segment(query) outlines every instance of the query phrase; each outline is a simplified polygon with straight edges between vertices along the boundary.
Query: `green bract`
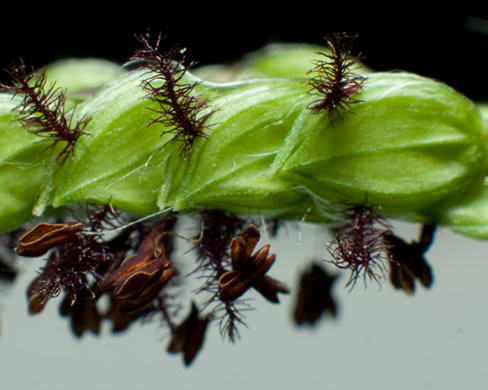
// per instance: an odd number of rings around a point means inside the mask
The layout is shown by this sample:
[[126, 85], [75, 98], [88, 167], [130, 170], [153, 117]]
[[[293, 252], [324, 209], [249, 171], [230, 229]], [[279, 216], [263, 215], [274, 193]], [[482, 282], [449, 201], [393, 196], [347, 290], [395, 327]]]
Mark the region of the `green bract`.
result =
[[[314, 66], [315, 61], [323, 58], [323, 54], [331, 54], [330, 48], [316, 45], [298, 44], [271, 44], [256, 52], [247, 55], [244, 61], [244, 66], [241, 72], [237, 77], [255, 78], [260, 77], [305, 78], [309, 72]], [[354, 69], [355, 72], [363, 74], [371, 72], [363, 64], [359, 63]]]
[[133, 72], [119, 79], [77, 107], [74, 119], [87, 117], [92, 119], [84, 131], [89, 134], [80, 138], [76, 146], [74, 156], [70, 159], [51, 176], [52, 180], [44, 188], [35, 213], [40, 213], [45, 207], [50, 205], [57, 207], [70, 204], [90, 202], [103, 204], [111, 202], [114, 206], [139, 214], [148, 214], [157, 210], [156, 199], [162, 180], [160, 168], [162, 161], [166, 159], [170, 150], [162, 148], [170, 137], [160, 137], [161, 128], [157, 126], [148, 127], [152, 112], [148, 110], [149, 102], [144, 99], [145, 94], [140, 85], [144, 72]]
[[396, 73], [377, 73], [368, 77], [361, 94], [356, 95], [362, 101], [351, 108], [352, 113], [343, 113], [344, 120], [336, 119], [330, 126], [325, 117], [306, 135], [299, 129], [285, 143], [283, 156], [279, 156], [280, 161], [278, 171], [291, 182], [302, 185], [318, 203], [331, 202], [337, 204], [361, 204], [366, 201], [373, 206], [379, 207], [386, 213], [407, 212], [419, 212], [448, 196], [465, 189], [480, 170], [484, 151], [483, 140], [484, 123], [477, 109], [473, 103], [447, 86], [412, 74]]
[[48, 80], [54, 80], [56, 87], [67, 91], [67, 97], [71, 104], [79, 103], [95, 93], [101, 87], [108, 83], [122, 76], [126, 72], [117, 64], [109, 61], [93, 58], [91, 59], [66, 59], [55, 62], [46, 67], [46, 73]]
[[15, 114], [13, 110], [21, 101], [6, 94], [0, 94], [0, 225], [0, 232], [12, 230], [33, 217], [31, 211], [40, 189], [44, 166], [43, 159], [48, 155], [42, 151], [47, 145], [39, 142], [39, 138], [25, 131], [15, 119]]
[[217, 110], [211, 118], [213, 124], [209, 138], [198, 141], [188, 162], [178, 163], [181, 167], [180, 174], [175, 176], [168, 172], [165, 177], [169, 179], [164, 181], [158, 202], [160, 208], [170, 207], [180, 210], [199, 208], [219, 208], [235, 212], [278, 216], [293, 210], [307, 198], [306, 194], [279, 175], [275, 175], [270, 169], [298, 115], [306, 106], [309, 99], [301, 82], [274, 81], [260, 81], [222, 89], [222, 95], [214, 98], [211, 105]]
[[[431, 216], [432, 219], [437, 221], [441, 224], [448, 226], [457, 232], [472, 237], [486, 239], [488, 238], [488, 153], [484, 152], [483, 168], [473, 182], [463, 191], [443, 202]], [[487, 105], [480, 105], [480, 111], [484, 114], [485, 122], [488, 117]], [[487, 132], [485, 131], [484, 135], [486, 148]]]

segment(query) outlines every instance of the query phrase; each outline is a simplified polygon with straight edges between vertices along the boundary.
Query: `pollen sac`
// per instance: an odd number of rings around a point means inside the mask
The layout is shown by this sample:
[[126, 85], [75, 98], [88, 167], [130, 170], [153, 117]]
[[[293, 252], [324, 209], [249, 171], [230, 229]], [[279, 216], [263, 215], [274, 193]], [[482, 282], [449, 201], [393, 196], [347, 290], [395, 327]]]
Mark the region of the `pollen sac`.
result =
[[149, 280], [139, 294], [133, 294], [121, 300], [119, 297], [115, 297], [118, 303], [118, 308], [121, 313], [133, 314], [147, 309], [160, 292], [172, 279], [177, 273], [176, 269], [172, 267], [168, 267]]
[[230, 245], [233, 270], [224, 273], [219, 279], [220, 300], [225, 301], [234, 301], [244, 294], [249, 288], [253, 287], [259, 292], [269, 301], [273, 303], [279, 303], [278, 293], [289, 293], [288, 288], [282, 283], [264, 274], [271, 268], [276, 258], [276, 254], [269, 254], [270, 245], [267, 245], [261, 248], [252, 255], [253, 252], [259, 240], [259, 230], [253, 225], [249, 225], [240, 235], [232, 240]]
[[102, 291], [114, 288], [113, 297], [118, 304], [120, 312], [132, 312], [144, 309], [160, 291], [171, 279], [176, 273], [175, 269], [171, 267], [171, 263], [163, 254], [158, 258], [154, 258], [152, 251], [135, 255], [125, 260], [118, 269], [109, 275], [101, 282], [99, 287]]
[[343, 120], [337, 120], [331, 125], [324, 114], [313, 130], [305, 134], [295, 134], [289, 154], [282, 155], [283, 163], [279, 170], [289, 181], [302, 186], [313, 196], [316, 203], [320, 203], [325, 207], [331, 203], [364, 204], [366, 198], [369, 204], [380, 206], [385, 213], [409, 212], [433, 205], [446, 197], [464, 191], [480, 170], [484, 156], [483, 135], [484, 123], [475, 105], [465, 97], [443, 84], [417, 75], [402, 73], [376, 73], [369, 76], [357, 98], [359, 102], [342, 114]]
[[77, 233], [81, 231], [85, 224], [78, 222], [69, 222], [64, 224], [58, 224], [40, 223], [20, 237], [17, 244], [17, 253], [22, 256], [29, 257], [38, 257], [44, 255], [50, 249], [76, 240]]
[[46, 305], [49, 299], [53, 297], [58, 295], [60, 291], [58, 287], [52, 285], [47, 279], [44, 275], [40, 274], [31, 282], [27, 289], [28, 309], [29, 315], [35, 315], [41, 313]]
[[116, 269], [109, 270], [107, 275], [100, 281], [98, 286], [101, 291], [113, 290], [112, 295], [114, 307], [118, 312], [131, 314], [145, 310], [153, 300], [177, 273], [176, 269], [166, 257], [166, 253], [170, 253], [171, 249], [170, 239], [171, 235], [167, 234], [175, 224], [175, 219], [168, 219], [157, 223], [140, 244], [137, 253], [122, 261]]
[[163, 257], [152, 260], [146, 264], [135, 270], [116, 284], [114, 292], [114, 297], [118, 300], [134, 299], [153, 281], [159, 278], [165, 269], [169, 267], [171, 263]]
[[260, 278], [253, 283], [253, 288], [259, 292], [268, 302], [276, 304], [280, 302], [278, 294], [289, 294], [290, 290], [286, 284], [267, 275], [265, 275], [261, 278]]
[[248, 259], [248, 263], [243, 266], [238, 270], [229, 271], [222, 275], [219, 281], [220, 294], [219, 296], [221, 300], [226, 301], [238, 299], [242, 295], [253, 285], [255, 281], [261, 278], [271, 267], [275, 260], [275, 255], [268, 255], [269, 245], [260, 249], [252, 258]]

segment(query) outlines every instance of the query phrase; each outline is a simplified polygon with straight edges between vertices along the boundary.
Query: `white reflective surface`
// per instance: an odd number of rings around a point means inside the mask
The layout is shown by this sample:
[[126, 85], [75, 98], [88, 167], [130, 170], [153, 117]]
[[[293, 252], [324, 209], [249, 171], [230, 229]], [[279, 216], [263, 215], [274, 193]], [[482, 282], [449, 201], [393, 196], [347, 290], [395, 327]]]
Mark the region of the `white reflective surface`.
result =
[[[107, 323], [100, 338], [87, 333], [81, 340], [72, 337], [67, 320], [58, 316], [59, 299], [49, 302], [46, 311], [37, 317], [28, 317], [25, 290], [40, 262], [28, 258], [21, 263], [25, 271], [6, 295], [1, 293], [0, 380], [2, 389], [71, 389], [214, 389], [354, 389], [486, 389], [488, 306], [486, 301], [488, 286], [488, 243], [466, 239], [441, 229], [426, 257], [434, 272], [434, 285], [429, 291], [419, 286], [413, 298], [394, 290], [386, 279], [381, 289], [373, 282], [365, 289], [360, 282], [351, 293], [344, 287], [350, 272], [345, 271], [332, 290], [339, 304], [339, 319], [326, 318], [316, 329], [296, 328], [290, 319], [295, 296], [282, 296], [282, 305], [271, 305], [253, 292], [255, 311], [246, 314], [249, 329], [241, 328], [241, 340], [234, 345], [222, 341], [215, 323], [210, 327], [203, 349], [189, 368], [184, 368], [181, 356], [167, 355], [168, 332], [157, 323], [134, 325], [128, 332], [112, 337]], [[328, 237], [319, 229], [303, 225], [299, 233], [292, 227], [282, 230], [278, 239], [271, 242], [278, 259], [269, 274], [295, 287], [299, 271], [312, 258], [320, 259], [325, 256], [324, 244]], [[417, 236], [417, 226], [402, 224], [396, 230], [397, 234], [409, 239]]]

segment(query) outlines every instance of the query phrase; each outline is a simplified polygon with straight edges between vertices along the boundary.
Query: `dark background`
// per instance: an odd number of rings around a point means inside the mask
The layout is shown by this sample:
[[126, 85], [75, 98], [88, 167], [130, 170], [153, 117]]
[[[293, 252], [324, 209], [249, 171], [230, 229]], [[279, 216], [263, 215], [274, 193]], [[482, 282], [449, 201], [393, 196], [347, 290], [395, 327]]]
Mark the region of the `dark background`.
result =
[[[167, 38], [166, 43], [168, 48], [177, 43], [187, 47], [187, 58], [205, 64], [238, 60], [244, 53], [257, 49], [270, 42], [305, 42], [322, 44], [324, 35], [331, 32], [342, 31], [359, 34], [356, 46], [364, 55], [366, 64], [377, 70], [401, 69], [440, 79], [474, 99], [488, 100], [488, 15], [456, 10], [447, 15], [425, 14], [417, 10], [411, 11], [399, 10], [392, 16], [384, 14], [367, 15], [360, 9], [354, 10], [352, 5], [340, 13], [313, 8], [304, 12], [289, 11], [278, 15], [260, 10], [247, 9], [204, 11], [192, 9], [189, 5], [161, 6], [154, 10], [147, 6], [143, 13], [136, 9], [135, 3], [122, 10], [114, 9], [113, 13], [92, 9], [78, 10], [74, 8], [65, 14], [44, 9], [24, 11], [17, 24], [2, 23], [0, 29], [0, 38], [2, 53], [0, 67], [4, 69], [9, 67], [21, 57], [29, 64], [39, 67], [57, 59], [68, 57], [101, 57], [123, 63], [139, 45], [133, 35], [143, 33], [149, 28], [154, 35], [161, 31]], [[7, 75], [3, 71], [0, 76], [1, 81], [7, 81]], [[15, 10], [8, 14], [15, 21]]]

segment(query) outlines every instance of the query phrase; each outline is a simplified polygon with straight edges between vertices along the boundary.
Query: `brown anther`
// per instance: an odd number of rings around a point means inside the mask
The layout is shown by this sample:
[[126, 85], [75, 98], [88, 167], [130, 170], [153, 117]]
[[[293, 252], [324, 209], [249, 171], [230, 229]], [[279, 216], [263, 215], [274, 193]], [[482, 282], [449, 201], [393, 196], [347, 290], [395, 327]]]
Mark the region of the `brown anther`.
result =
[[283, 283], [269, 276], [265, 275], [259, 279], [254, 282], [252, 287], [258, 291], [262, 296], [272, 303], [280, 303], [278, 293], [289, 294], [290, 292], [289, 288]]
[[258, 229], [258, 228], [253, 225], [248, 225], [241, 234], [240, 237], [245, 243], [245, 253], [246, 259], [250, 257], [260, 239], [260, 233]]
[[29, 301], [29, 314], [31, 315], [38, 314], [43, 311], [49, 298], [44, 294], [43, 294], [42, 290], [38, 290], [38, 288], [42, 282], [38, 277], [34, 279], [27, 289], [27, 298]]
[[141, 253], [145, 252], [152, 251], [155, 258], [160, 257], [163, 252], [167, 254], [169, 251], [168, 247], [170, 243], [171, 233], [175, 225], [176, 219], [172, 218], [167, 218], [158, 223], [151, 231], [143, 240], [138, 248], [138, 252]]
[[52, 295], [50, 291], [46, 287], [46, 281], [43, 275], [40, 274], [31, 282], [27, 289], [28, 307], [28, 311], [30, 315], [38, 314], [42, 312], [49, 299]]
[[174, 226], [175, 220], [169, 219], [158, 223], [144, 239], [141, 243], [138, 249], [138, 253], [124, 260], [115, 270], [111, 269], [102, 282], [100, 282], [98, 287], [100, 291], [114, 290], [112, 294], [117, 306], [117, 310], [121, 313], [134, 313], [142, 311], [148, 308], [148, 307], [164, 286], [175, 276], [177, 272], [165, 255], [168, 248], [170, 235], [168, 232]]
[[85, 225], [79, 222], [69, 222], [64, 224], [58, 224], [40, 223], [20, 237], [18, 241], [16, 250], [19, 255], [29, 257], [38, 257], [43, 255], [48, 252], [51, 248], [59, 246], [76, 240], [77, 235]]
[[167, 267], [159, 275], [159, 277], [155, 277], [149, 281], [139, 293], [128, 296], [124, 299], [120, 299], [120, 297], [115, 297], [119, 305], [119, 311], [122, 313], [135, 313], [144, 310], [148, 307], [161, 291], [171, 280], [177, 273], [177, 270], [173, 267]]
[[203, 318], [199, 318], [199, 310], [193, 301], [191, 311], [187, 318], [178, 326], [173, 331], [171, 339], [167, 349], [168, 353], [174, 353], [183, 352], [183, 358], [186, 366], [190, 365], [202, 347], [207, 327], [210, 320], [210, 315]]
[[219, 281], [220, 294], [219, 297], [222, 301], [231, 301], [235, 300], [244, 294], [249, 288], [253, 286], [254, 282], [263, 277], [270, 268], [274, 262], [276, 257], [274, 254], [268, 256], [269, 246], [269, 245], [260, 249], [255, 255], [248, 259], [247, 263], [243, 265], [240, 269], [227, 272], [222, 275]]
[[259, 240], [259, 231], [254, 225], [250, 225], [243, 231], [239, 237], [235, 237], [231, 242], [230, 246], [231, 250], [230, 253], [232, 261], [232, 271], [225, 272], [219, 279], [219, 287], [220, 291], [219, 298], [223, 301], [231, 301], [235, 300], [244, 294], [249, 288], [254, 287], [266, 298], [272, 302], [278, 302], [277, 292], [288, 292], [288, 289], [282, 284], [270, 278], [265, 278], [265, 274], [271, 268], [277, 256], [269, 253], [270, 246], [266, 245], [260, 249], [253, 255], [252, 254]]
[[241, 233], [242, 234], [238, 237], [233, 238], [230, 244], [230, 252], [232, 260], [232, 266], [234, 270], [239, 270], [244, 266], [246, 262], [251, 256], [260, 238], [260, 234], [258, 229], [254, 225], [250, 225]]
[[153, 256], [152, 251], [147, 251], [142, 253], [138, 253], [134, 255], [129, 257], [123, 261], [117, 269], [108, 271], [110, 272], [99, 284], [99, 289], [102, 291], [108, 290], [113, 288], [120, 282], [125, 279], [130, 275], [142, 269], [149, 263], [153, 260]]
[[47, 302], [47, 300], [43, 295], [43, 294], [39, 292], [35, 292], [37, 293], [34, 293], [29, 296], [28, 309], [29, 314], [32, 315], [38, 314], [42, 312]]
[[171, 267], [172, 263], [164, 255], [154, 260], [152, 251], [132, 256], [124, 261], [121, 266], [100, 283], [99, 288], [102, 292], [113, 288], [113, 296], [119, 304], [119, 310], [122, 312], [128, 312], [137, 311], [145, 308], [159, 292], [171, 279], [176, 273], [176, 269]]
[[170, 266], [171, 262], [164, 257], [161, 257], [150, 262], [138, 270], [128, 275], [116, 284], [113, 295], [118, 300], [131, 299], [135, 297], [149, 285], [153, 281], [159, 279], [164, 270]]
[[230, 244], [230, 254], [232, 261], [232, 269], [240, 269], [244, 265], [246, 261], [249, 257], [246, 253], [246, 243], [241, 237], [233, 238]]

